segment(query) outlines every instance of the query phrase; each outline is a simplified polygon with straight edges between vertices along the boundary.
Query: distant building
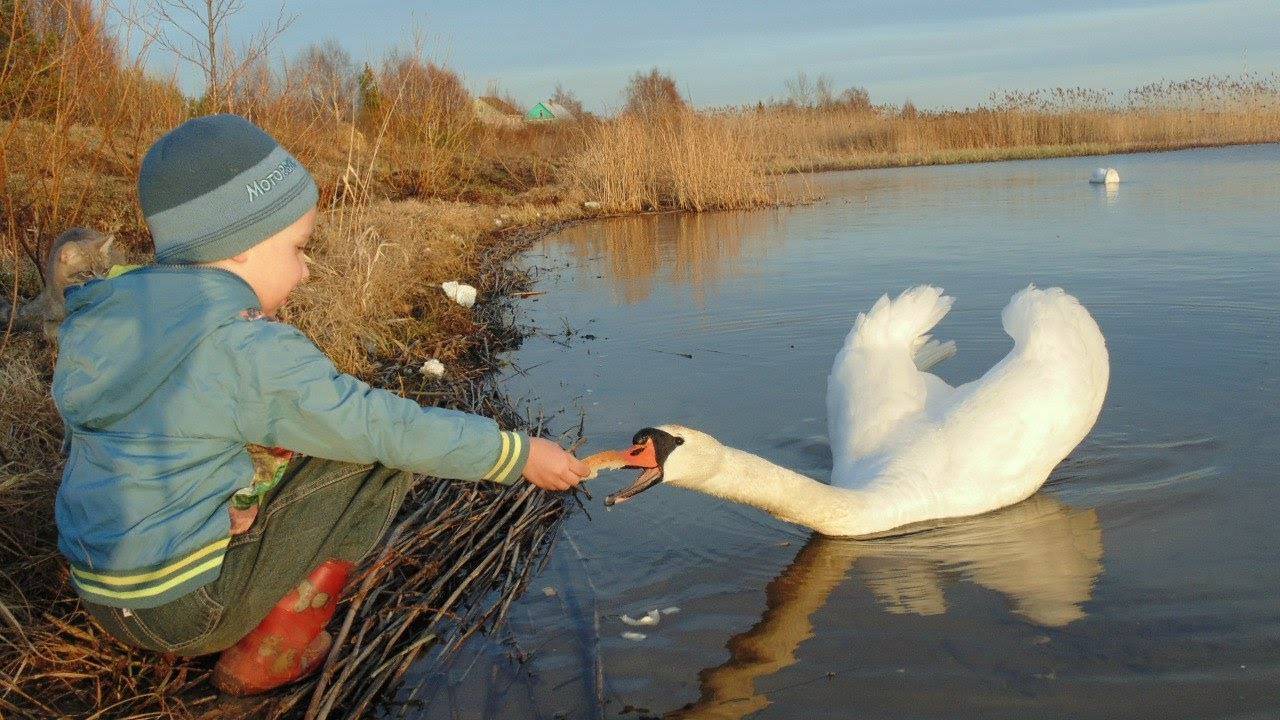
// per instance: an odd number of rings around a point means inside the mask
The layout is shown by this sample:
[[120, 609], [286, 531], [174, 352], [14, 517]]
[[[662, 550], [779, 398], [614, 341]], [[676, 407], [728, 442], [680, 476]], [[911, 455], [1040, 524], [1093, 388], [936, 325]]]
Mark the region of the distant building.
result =
[[482, 96], [475, 98], [473, 105], [475, 116], [482, 123], [496, 127], [517, 128], [523, 124], [520, 109], [499, 97], [491, 96]]
[[572, 119], [573, 115], [568, 109], [558, 103], [550, 101], [545, 101], [537, 104], [526, 113], [525, 118], [532, 121], [551, 121]]

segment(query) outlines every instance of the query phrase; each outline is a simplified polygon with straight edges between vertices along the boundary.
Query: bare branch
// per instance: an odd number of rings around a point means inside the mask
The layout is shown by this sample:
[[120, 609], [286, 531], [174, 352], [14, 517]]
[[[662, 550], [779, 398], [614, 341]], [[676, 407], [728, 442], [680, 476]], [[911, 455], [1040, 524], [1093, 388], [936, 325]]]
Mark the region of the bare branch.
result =
[[207, 100], [216, 108], [222, 106], [249, 68], [255, 67], [268, 53], [270, 48], [292, 23], [296, 16], [286, 14], [282, 3], [276, 19], [260, 28], [245, 44], [240, 52], [235, 52], [226, 37], [229, 21], [244, 8], [244, 0], [152, 0], [152, 7], [159, 24], [151, 34], [158, 44], [179, 59], [196, 67], [205, 78]]

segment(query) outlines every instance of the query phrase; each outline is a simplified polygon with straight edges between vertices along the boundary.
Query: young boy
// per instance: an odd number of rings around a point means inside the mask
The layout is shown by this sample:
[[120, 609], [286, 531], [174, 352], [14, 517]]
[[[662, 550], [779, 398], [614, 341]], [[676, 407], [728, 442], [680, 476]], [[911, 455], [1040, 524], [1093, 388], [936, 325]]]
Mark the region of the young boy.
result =
[[307, 171], [266, 133], [238, 115], [217, 115], [190, 120], [158, 140], [142, 161], [139, 200], [155, 243], [156, 263], [70, 289], [52, 391], [67, 428], [70, 450], [56, 505], [60, 549], [70, 562], [72, 584], [104, 629], [130, 645], [188, 656], [224, 651], [215, 668], [215, 683], [227, 693], [261, 692], [299, 678], [321, 665], [332, 641], [324, 630], [353, 564], [371, 552], [390, 525], [416, 473], [509, 484], [522, 477], [548, 491], [577, 486], [588, 468], [553, 442], [499, 430], [492, 419], [444, 409], [428, 409], [340, 372], [298, 329], [272, 319], [293, 289], [308, 276], [305, 248], [316, 218], [317, 188]]

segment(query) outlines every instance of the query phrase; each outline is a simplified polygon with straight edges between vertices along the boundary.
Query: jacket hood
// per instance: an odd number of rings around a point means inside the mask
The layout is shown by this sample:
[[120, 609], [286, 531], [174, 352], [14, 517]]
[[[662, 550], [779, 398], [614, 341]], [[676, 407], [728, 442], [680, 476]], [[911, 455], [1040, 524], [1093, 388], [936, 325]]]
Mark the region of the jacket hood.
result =
[[260, 308], [258, 298], [246, 281], [226, 270], [202, 266], [145, 266], [111, 279], [91, 281], [67, 290], [67, 316], [60, 330], [60, 345], [52, 392], [61, 414], [70, 425], [104, 429], [139, 406], [169, 377], [207, 335], [238, 319], [243, 311]]

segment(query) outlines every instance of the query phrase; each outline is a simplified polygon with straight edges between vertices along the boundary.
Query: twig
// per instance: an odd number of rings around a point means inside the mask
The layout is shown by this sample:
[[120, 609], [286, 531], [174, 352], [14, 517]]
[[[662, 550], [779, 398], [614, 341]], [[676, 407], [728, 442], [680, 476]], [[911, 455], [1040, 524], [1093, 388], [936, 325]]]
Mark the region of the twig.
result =
[[670, 355], [680, 357], [687, 359], [693, 359], [693, 355], [688, 353], [669, 351], [652, 348], [646, 348], [646, 350], [656, 353]]

